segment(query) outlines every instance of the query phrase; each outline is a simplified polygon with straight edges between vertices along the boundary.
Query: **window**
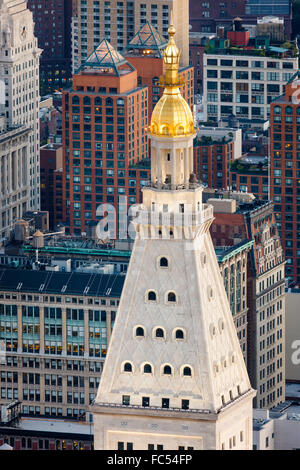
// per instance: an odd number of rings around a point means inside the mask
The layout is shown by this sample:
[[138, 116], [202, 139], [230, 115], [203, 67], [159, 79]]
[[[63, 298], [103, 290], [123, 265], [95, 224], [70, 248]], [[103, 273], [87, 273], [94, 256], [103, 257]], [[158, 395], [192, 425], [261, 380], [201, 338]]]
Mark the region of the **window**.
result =
[[189, 367], [184, 367], [183, 371], [183, 375], [186, 376], [191, 376], [192, 374], [191, 368]]
[[137, 327], [136, 330], [136, 336], [143, 337], [145, 336], [144, 331], [145, 330], [141, 327]]
[[164, 332], [162, 328], [157, 328], [155, 332], [155, 337], [158, 338], [164, 338]]
[[169, 399], [167, 398], [162, 398], [162, 408], [169, 408]]
[[164, 366], [163, 373], [165, 375], [172, 375], [172, 370], [170, 366], [169, 365], [165, 365], [167, 366]]
[[129, 363], [125, 363], [124, 366], [124, 372], [132, 372], [132, 365]]
[[156, 301], [156, 293], [154, 291], [150, 291], [148, 294], [148, 300], [151, 301]]
[[160, 267], [168, 267], [168, 259], [164, 257], [160, 258]]
[[169, 292], [168, 295], [168, 302], [176, 302], [176, 296], [174, 292]]
[[184, 339], [184, 334], [183, 330], [179, 329], [177, 329], [175, 334], [175, 338], [178, 339]]
[[150, 398], [148, 397], [142, 397], [142, 406], [147, 407], [150, 405]]
[[144, 367], [144, 373], [150, 373], [151, 375], [152, 371], [152, 366], [149, 364], [145, 364]]
[[122, 404], [127, 406], [130, 405], [130, 396], [124, 395], [123, 394], [122, 400]]
[[189, 409], [189, 400], [183, 399], [182, 402], [182, 409]]

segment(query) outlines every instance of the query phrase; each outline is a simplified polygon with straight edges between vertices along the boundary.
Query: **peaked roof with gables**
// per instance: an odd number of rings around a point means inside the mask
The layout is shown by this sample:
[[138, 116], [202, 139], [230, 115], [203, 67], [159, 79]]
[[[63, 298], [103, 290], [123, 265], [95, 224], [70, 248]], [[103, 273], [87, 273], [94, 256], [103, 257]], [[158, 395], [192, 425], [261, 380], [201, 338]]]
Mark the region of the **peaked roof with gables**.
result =
[[80, 68], [80, 70], [97, 69], [104, 72], [116, 74], [118, 76], [125, 73], [129, 71], [133, 71], [134, 67], [104, 38], [97, 47], [94, 51], [85, 61]]

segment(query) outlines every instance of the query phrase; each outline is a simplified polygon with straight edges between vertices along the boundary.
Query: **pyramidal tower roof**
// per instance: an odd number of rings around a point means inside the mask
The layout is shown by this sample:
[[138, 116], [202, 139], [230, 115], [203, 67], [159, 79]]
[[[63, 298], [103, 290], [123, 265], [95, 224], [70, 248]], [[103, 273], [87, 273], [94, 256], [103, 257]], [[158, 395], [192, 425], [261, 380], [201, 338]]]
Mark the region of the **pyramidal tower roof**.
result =
[[162, 58], [162, 50], [166, 47], [167, 43], [166, 39], [162, 36], [156, 28], [148, 21], [146, 22], [139, 30], [131, 40], [128, 44], [126, 49], [130, 50], [137, 49], [144, 49], [152, 51], [157, 51]]
[[119, 52], [115, 50], [113, 46], [104, 38], [97, 47], [90, 55], [82, 65], [79, 70], [88, 71], [92, 70], [95, 71], [99, 71], [105, 73], [112, 73], [118, 76], [129, 72], [134, 70], [134, 68]]

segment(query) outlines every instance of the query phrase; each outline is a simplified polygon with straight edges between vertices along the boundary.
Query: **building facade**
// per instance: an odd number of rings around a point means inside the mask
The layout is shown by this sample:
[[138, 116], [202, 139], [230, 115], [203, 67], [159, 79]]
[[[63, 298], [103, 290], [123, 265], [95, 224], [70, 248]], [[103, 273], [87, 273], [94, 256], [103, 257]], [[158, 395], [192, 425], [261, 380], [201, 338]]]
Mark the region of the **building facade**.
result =
[[228, 203], [224, 199], [223, 206], [217, 198], [214, 202], [210, 200], [213, 205], [217, 204], [215, 211], [215, 218], [212, 228], [212, 236], [215, 246], [227, 244], [234, 245], [242, 239], [247, 238], [255, 241], [248, 259], [247, 293], [248, 301], [248, 351], [247, 366], [252, 386], [257, 390], [257, 396], [255, 400], [256, 407], [263, 408], [271, 408], [285, 401], [285, 285], [284, 268], [285, 262], [274, 215], [273, 203], [267, 201], [251, 200], [248, 195], [241, 193], [230, 193], [229, 197], [236, 199], [237, 205], [236, 210], [228, 209]]
[[106, 202], [108, 208], [119, 210], [119, 198], [129, 196], [123, 211], [127, 214], [128, 205], [137, 202], [137, 196], [131, 189], [136, 191], [136, 181], [131, 180], [129, 167], [145, 160], [148, 154], [148, 145], [145, 131], [148, 121], [148, 88], [137, 84], [137, 72], [132, 65], [104, 39], [95, 51], [87, 60], [78, 74], [73, 77], [73, 88], [63, 93], [63, 141], [64, 145], [63, 164], [64, 186], [64, 218], [68, 232], [79, 235], [86, 230], [86, 224], [98, 220], [103, 214], [97, 214], [97, 207]]
[[62, 185], [63, 149], [61, 144], [50, 143], [41, 147], [40, 151], [41, 171], [41, 211], [49, 211], [49, 224], [50, 230], [54, 228], [58, 220], [62, 221]]
[[[163, 50], [167, 44], [166, 40], [150, 22], [146, 21], [141, 27], [128, 44], [123, 52], [126, 59], [134, 66], [137, 71], [138, 77], [138, 84], [143, 85], [148, 87], [148, 112], [150, 116], [154, 107], [162, 95], [163, 91], [163, 87], [159, 83], [159, 79], [164, 73]], [[184, 83], [182, 90], [182, 95], [192, 109], [194, 102], [194, 74], [193, 67], [189, 66], [179, 68], [179, 77], [184, 79]]]
[[238, 0], [234, 2], [227, 2], [221, 1], [212, 2], [211, 0], [203, 2], [199, 2], [196, 0], [190, 0], [190, 23], [192, 27], [192, 31], [206, 33], [215, 33], [219, 27], [223, 28], [227, 28], [235, 17], [241, 17], [246, 24], [256, 25], [258, 19], [262, 17], [278, 17], [284, 21], [284, 31], [285, 35], [289, 40], [292, 30], [291, 24], [292, 16], [292, 9], [290, 0], [274, 0], [270, 3], [263, 0]]
[[[169, 42], [164, 53], [166, 68], [164, 78], [165, 92], [153, 111], [148, 132], [151, 140], [151, 185], [143, 189], [143, 204], [139, 209], [136, 224], [136, 237], [116, 320], [96, 399], [93, 406], [95, 449], [99, 450], [210, 449], [252, 449], [252, 400], [255, 394], [251, 388], [208, 228], [213, 220], [212, 206], [202, 204], [202, 186], [193, 181], [193, 140], [195, 132], [192, 112], [179, 91], [179, 52], [174, 41], [175, 27], [171, 24], [169, 30]], [[187, 215], [189, 222], [184, 223]]]
[[[237, 118], [251, 120], [267, 120], [270, 116], [270, 102], [282, 94], [285, 85], [298, 69], [298, 59], [295, 53], [287, 49], [275, 47], [268, 45], [265, 38], [261, 39], [257, 37], [252, 40], [253, 44], [249, 45], [251, 41], [247, 35], [248, 31], [232, 31], [231, 34], [240, 33], [240, 36], [233, 36], [229, 39], [219, 38], [211, 40], [204, 55], [204, 75], [203, 79], [204, 85], [203, 90], [205, 99], [204, 108], [204, 121], [218, 121], [227, 116], [234, 114]], [[237, 55], [236, 48], [231, 49], [232, 45], [238, 46], [242, 49]]]
[[247, 290], [247, 274], [248, 258], [249, 252], [254, 242], [248, 240], [244, 240], [231, 247], [225, 246], [223, 247], [219, 246], [215, 248], [216, 253], [228, 300], [230, 304], [230, 308], [233, 318], [245, 363], [247, 366], [247, 345], [248, 339], [247, 335], [248, 327], [247, 315], [248, 313]]
[[5, 116], [2, 116], [1, 121], [2, 126], [0, 136], [0, 199], [1, 203], [0, 218], [0, 229], [1, 239], [9, 238], [9, 235], [15, 221], [21, 218], [24, 213], [30, 208], [30, 166], [29, 162], [30, 156], [30, 144], [29, 139], [30, 133], [30, 129], [25, 126], [19, 125], [12, 128], [7, 128]]
[[298, 97], [300, 93], [299, 75], [297, 72], [286, 86], [283, 94], [271, 104], [270, 133], [270, 187], [271, 197], [274, 202], [274, 206], [275, 212], [286, 260], [285, 274], [289, 282], [294, 282], [299, 285], [300, 279], [300, 240], [298, 234], [298, 230], [300, 227], [300, 157], [300, 102]]
[[247, 192], [252, 194], [259, 199], [268, 201], [270, 198], [269, 170], [267, 157], [251, 156], [246, 156], [235, 161], [230, 165], [229, 176], [229, 187], [233, 190]]
[[31, 417], [26, 416], [20, 419], [16, 426], [0, 426], [0, 446], [4, 444], [9, 444], [13, 450], [19, 450], [23, 451], [27, 450], [38, 451], [65, 451], [70, 450], [74, 451], [83, 450], [93, 450], [93, 442], [92, 427], [87, 423], [68, 420], [55, 419]]
[[95, 397], [116, 315], [117, 308], [124, 281], [124, 275], [114, 275], [37, 271], [1, 269], [0, 301], [0, 330], [1, 340], [5, 345], [5, 364], [1, 366], [1, 404], [6, 403], [10, 400], [19, 399], [22, 403], [22, 414], [27, 415], [77, 418], [84, 415], [90, 403]]
[[210, 137], [199, 137], [194, 140], [194, 167], [197, 178], [210, 188], [215, 188], [224, 189], [229, 187], [229, 173], [230, 165], [234, 157], [234, 141], [229, 137], [227, 141], [223, 140], [215, 140]]
[[72, 4], [73, 0], [50, 0], [28, 0], [27, 5], [32, 12], [35, 26], [35, 35], [38, 39], [38, 45], [43, 51], [40, 61], [40, 88], [42, 96], [70, 85], [71, 79], [71, 32]]
[[91, 0], [76, 0], [76, 12], [73, 19], [73, 35], [72, 40], [73, 44], [73, 75], [77, 71], [76, 67], [78, 67], [82, 64], [98, 45], [103, 38], [106, 38], [116, 50], [123, 51], [127, 44], [133, 37], [136, 32], [149, 20], [162, 36], [167, 37], [168, 26], [171, 11], [173, 11], [175, 25], [178, 30], [178, 39], [182, 52], [181, 64], [184, 66], [189, 66], [189, 42], [188, 38], [189, 16], [189, 5], [188, 0], [166, 0], [162, 3], [155, 0], [139, 1], [117, 1], [113, 0], [102, 2]]
[[30, 205], [30, 210], [38, 210], [40, 206], [40, 172], [39, 149], [40, 144], [39, 123], [39, 59], [41, 52], [37, 45], [37, 40], [34, 35], [34, 26], [32, 14], [27, 7], [26, 1], [12, 0], [5, 0], [1, 1], [0, 18], [1, 39], [0, 70], [0, 81], [5, 86], [2, 90], [5, 95], [0, 105], [1, 113], [5, 114], [8, 127], [23, 125], [31, 129], [29, 137], [30, 146], [27, 163], [29, 167]]

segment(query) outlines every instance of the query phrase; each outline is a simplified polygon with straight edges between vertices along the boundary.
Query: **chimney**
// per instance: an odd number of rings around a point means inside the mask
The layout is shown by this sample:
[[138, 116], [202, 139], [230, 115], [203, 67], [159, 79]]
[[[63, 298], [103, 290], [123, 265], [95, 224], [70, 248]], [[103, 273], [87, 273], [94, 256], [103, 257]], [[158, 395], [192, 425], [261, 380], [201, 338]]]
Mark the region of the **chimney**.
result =
[[224, 26], [217, 26], [217, 37], [220, 38], [224, 39], [225, 35], [225, 30]]

